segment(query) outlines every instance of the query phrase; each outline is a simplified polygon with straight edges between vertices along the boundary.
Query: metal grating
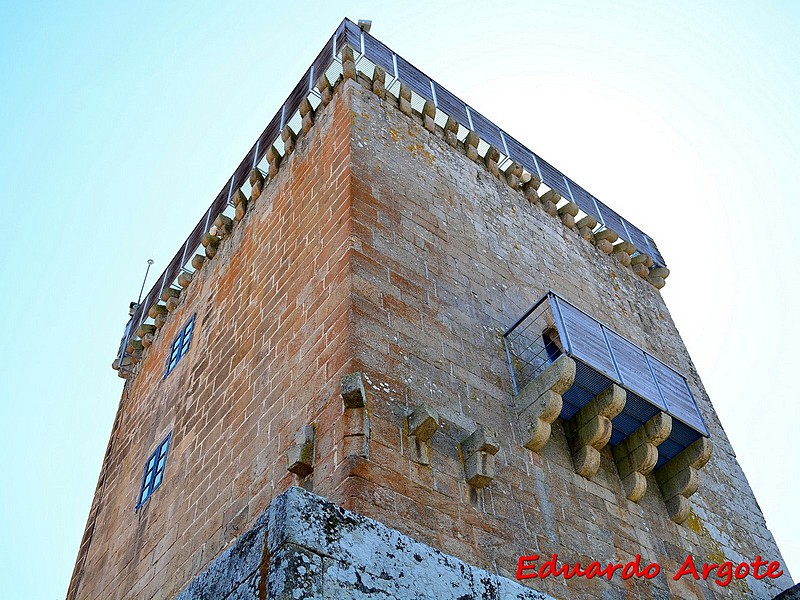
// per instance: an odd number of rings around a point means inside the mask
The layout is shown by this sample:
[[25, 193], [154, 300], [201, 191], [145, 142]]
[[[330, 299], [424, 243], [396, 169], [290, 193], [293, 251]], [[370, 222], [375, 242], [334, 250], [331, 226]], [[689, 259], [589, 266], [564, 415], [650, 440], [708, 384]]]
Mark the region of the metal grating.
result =
[[[455, 119], [463, 127], [477, 132], [481, 138], [495, 146], [499, 151], [524, 167], [529, 172], [540, 177], [547, 186], [559, 192], [564, 198], [573, 199], [585, 213], [614, 229], [621, 238], [631, 242], [640, 252], [650, 254], [658, 266], [667, 266], [654, 244], [647, 244], [648, 237], [637, 228], [638, 235], [626, 232], [626, 228], [630, 231], [631, 225], [557, 169], [517, 141], [480, 113], [423, 73], [369, 34], [360, 31], [352, 22], [346, 21], [347, 42], [357, 49], [363, 47], [365, 56], [377, 64], [381, 64], [390, 73], [394, 73], [393, 65], [397, 64], [397, 76], [416, 93], [425, 99], [433, 101], [439, 109]], [[575, 195], [576, 187], [580, 192]]]
[[562, 394], [563, 404], [560, 417], [567, 420], [614, 382], [626, 389], [627, 399], [622, 413], [613, 419], [612, 446], [619, 444], [661, 410], [673, 416], [673, 427], [669, 438], [659, 448], [659, 460], [665, 462], [701, 436], [707, 436], [708, 432], [685, 378], [676, 371], [554, 293], [549, 292], [503, 335], [515, 393], [519, 392], [559, 355], [565, 353], [576, 361], [576, 375], [572, 387]]
[[[256, 166], [265, 170], [264, 158], [270, 146], [282, 147], [279, 137], [281, 129], [295, 114], [304, 98], [315, 96], [314, 85], [321, 74], [326, 73], [332, 82], [341, 74], [341, 62], [338, 58], [345, 44], [350, 45], [360, 57], [382, 66], [393, 79], [386, 86], [393, 90], [399, 78], [414, 91], [416, 104], [420, 105], [424, 99], [433, 101], [442, 112], [454, 118], [462, 128], [475, 130], [485, 142], [490, 143], [510, 158], [541, 178], [547, 186], [556, 190], [565, 198], [570, 198], [570, 188], [581, 189], [579, 207], [602, 222], [610, 220], [617, 233], [635, 245], [639, 251], [649, 253], [660, 267], [666, 265], [651, 238], [625, 221], [570, 180], [568, 184], [564, 175], [490, 121], [369, 34], [364, 32], [352, 21], [345, 19], [324, 46], [285, 102], [247, 153], [156, 282], [136, 309], [130, 321], [130, 333], [135, 333], [138, 327], [148, 319], [147, 313], [150, 307], [157, 302], [163, 289], [172, 284], [200, 244], [200, 240], [218, 214], [224, 211], [235, 191], [247, 185], [249, 171]], [[459, 139], [463, 139], [464, 132], [459, 131]]]

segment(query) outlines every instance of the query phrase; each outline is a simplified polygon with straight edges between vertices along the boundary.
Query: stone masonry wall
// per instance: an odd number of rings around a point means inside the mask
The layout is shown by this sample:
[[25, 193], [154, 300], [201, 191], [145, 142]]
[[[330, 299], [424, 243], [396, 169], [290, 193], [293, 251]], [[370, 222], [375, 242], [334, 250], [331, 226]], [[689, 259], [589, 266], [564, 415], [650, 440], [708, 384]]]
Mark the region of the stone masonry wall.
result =
[[[393, 98], [382, 99], [351, 79], [337, 86], [330, 104], [316, 112], [314, 123], [213, 257], [196, 273], [125, 388], [67, 599], [171, 598], [246, 531], [277, 494], [296, 484], [461, 560], [498, 575], [514, 578], [518, 555], [558, 553], [563, 562], [625, 562], [638, 552], [671, 574], [691, 551], [701, 560], [780, 560], [780, 555], [657, 289], [495, 176], [397, 108]], [[626, 500], [608, 447], [599, 472], [591, 481], [576, 475], [560, 421], [540, 455], [525, 450], [500, 334], [549, 288], [687, 375], [714, 441], [715, 453], [701, 474], [700, 490], [690, 499], [694, 513], [682, 527], [670, 521], [654, 480], [639, 504]], [[776, 581], [739, 580], [726, 587], [660, 576], [652, 581], [538, 579], [533, 587], [558, 598], [771, 597], [792, 584], [787, 575]], [[497, 475], [482, 491], [466, 486], [460, 443], [480, 425], [498, 433]], [[134, 510], [146, 458], [170, 431], [172, 440], [163, 483], [140, 510]], [[436, 409], [442, 422], [427, 444], [409, 438], [408, 415], [423, 402]], [[196, 318], [191, 348], [168, 377], [163, 375], [171, 341], [193, 313]], [[287, 472], [287, 451], [296, 446], [298, 431], [311, 440], [313, 471]], [[361, 371], [366, 407], [344, 408], [341, 377]]]
[[[327, 108], [319, 112], [314, 128], [298, 141], [297, 148], [219, 250], [216, 256], [198, 271], [145, 356], [136, 377], [127, 381], [92, 513], [99, 506], [93, 532], [87, 531], [68, 597], [85, 599], [140, 598], [170, 598], [239, 534], [247, 529], [275, 495], [296, 481], [286, 469], [286, 450], [303, 424], [317, 423], [318, 471], [332, 473], [342, 461], [336, 434], [337, 416], [321, 416], [327, 397], [338, 396], [338, 381], [348, 366], [349, 265], [347, 259], [350, 229], [350, 111], [338, 94]], [[134, 511], [146, 458], [171, 430], [172, 436], [164, 481], [140, 510]], [[192, 314], [197, 314], [190, 349], [165, 379], [165, 366], [172, 339]], [[333, 495], [331, 487], [319, 486], [322, 493]]]
[[[770, 597], [792, 584], [788, 575], [773, 581], [749, 578], [721, 587], [712, 582], [674, 581], [663, 574], [674, 574], [690, 551], [701, 561], [751, 561], [758, 555], [780, 561], [780, 554], [658, 289], [603, 253], [479, 164], [445, 143], [443, 131], [427, 132], [420, 118], [400, 113], [392, 99], [382, 100], [364, 89], [353, 95], [353, 231], [357, 239], [353, 259], [355, 367], [365, 373], [372, 431], [369, 460], [357, 466], [348, 506], [468, 562], [512, 578], [520, 555], [557, 553], [563, 562], [625, 562], [637, 553], [663, 567], [655, 580], [537, 580], [537, 588], [559, 597], [609, 598], [620, 597], [653, 598]], [[700, 490], [689, 500], [694, 512], [682, 527], [670, 521], [652, 474], [645, 497], [638, 504], [626, 500], [609, 447], [605, 447], [600, 472], [590, 481], [576, 475], [560, 421], [554, 424], [552, 439], [539, 456], [524, 449], [501, 334], [550, 288], [686, 375], [715, 443], [713, 456], [700, 475]], [[497, 477], [481, 492], [467, 487], [459, 444], [480, 425], [494, 429], [500, 442]], [[408, 434], [406, 416], [425, 402], [441, 416], [441, 428], [430, 440], [429, 465], [421, 464]]]

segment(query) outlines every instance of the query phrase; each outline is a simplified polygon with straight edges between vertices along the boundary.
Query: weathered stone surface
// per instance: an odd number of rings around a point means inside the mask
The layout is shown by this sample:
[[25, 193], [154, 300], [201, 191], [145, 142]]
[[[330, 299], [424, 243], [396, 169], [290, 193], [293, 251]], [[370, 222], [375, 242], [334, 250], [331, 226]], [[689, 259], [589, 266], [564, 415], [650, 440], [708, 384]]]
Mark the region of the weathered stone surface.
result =
[[700, 482], [698, 470], [705, 466], [712, 455], [713, 443], [707, 438], [700, 438], [686, 448], [655, 472], [656, 479], [667, 506], [668, 513], [673, 521], [680, 524], [686, 521], [689, 516], [690, 507], [687, 499], [697, 491]]
[[609, 388], [599, 394], [576, 413], [566, 424], [565, 429], [572, 448], [574, 466], [577, 473], [583, 477], [590, 479], [596, 475], [600, 465], [600, 451], [606, 446], [612, 435], [612, 420], [623, 410], [626, 400], [626, 393], [624, 389], [613, 383]]
[[491, 600], [552, 600], [551, 596], [465, 563], [364, 516], [345, 510], [300, 488], [292, 487], [274, 500], [266, 511], [255, 520], [252, 528], [237, 539], [230, 548], [213, 561], [177, 596], [177, 600], [235, 599], [239, 600], [316, 598], [391, 599], [409, 598], [439, 600], [446, 598], [471, 598]]
[[183, 288], [187, 288], [191, 282], [193, 278], [193, 273], [186, 271], [181, 271], [178, 277], [177, 281], [179, 286]]
[[[155, 319], [160, 315], [168, 313], [167, 312], [166, 306], [158, 303], [155, 303], [148, 311], [148, 317]], [[138, 332], [137, 334], [141, 336]], [[179, 282], [180, 285], [180, 279]]]
[[[355, 82], [343, 81], [257, 203], [213, 259], [200, 270], [151, 347], [131, 370], [108, 457], [104, 461], [102, 502], [93, 508], [72, 598], [98, 600], [125, 594], [131, 598], [169, 598], [228, 547], [225, 514], [248, 505], [242, 528], [250, 527], [272, 499], [295, 480], [285, 469], [284, 452], [303, 423], [317, 423], [314, 471], [304, 483], [316, 492], [473, 565], [512, 577], [521, 554], [558, 552], [561, 561], [612, 561], [640, 553], [673, 574], [690, 552], [699, 559], [761, 555], [780, 560], [778, 550], [660, 294], [640, 277], [565, 228], [447, 142]], [[524, 447], [527, 431], [512, 391], [501, 334], [548, 289], [553, 289], [687, 376], [718, 452], [700, 473], [699, 488], [689, 501], [680, 495], [664, 503], [652, 484], [638, 504], [628, 501], [609, 449], [603, 448], [598, 476], [589, 481], [576, 475], [562, 421], [547, 423], [549, 443], [534, 455]], [[549, 578], [535, 582], [541, 591], [560, 598], [769, 598], [792, 584], [788, 574], [776, 580], [747, 580], [725, 587], [663, 576], [647, 581]], [[468, 490], [458, 444], [473, 431], [476, 422], [492, 428], [502, 442], [495, 479], [483, 490]], [[407, 414], [422, 402], [435, 406], [444, 418], [438, 433], [429, 440], [429, 464], [420, 464], [408, 449]], [[174, 436], [165, 479], [140, 511], [132, 509], [145, 459], [169, 430]], [[192, 314], [197, 314], [192, 345], [179, 370], [163, 378], [170, 343]], [[370, 412], [369, 459], [350, 455], [344, 435], [356, 420], [347, 411]], [[361, 371], [370, 409], [342, 409], [341, 376]], [[244, 578], [235, 591], [245, 595], [257, 580]], [[680, 527], [669, 519], [685, 508], [686, 522]]]
[[200, 254], [196, 254], [192, 259], [191, 263], [193, 267], [198, 270], [201, 269], [206, 259], [206, 257]]
[[565, 354], [558, 358], [533, 380], [521, 390], [516, 399], [516, 403], [519, 408], [519, 416], [524, 432], [524, 440], [523, 445], [531, 451], [539, 452], [549, 440], [551, 433], [551, 425], [561, 412], [562, 404], [561, 394], [568, 390], [574, 381], [575, 375], [575, 362]]
[[606, 240], [612, 244], [616, 242], [619, 238], [618, 234], [614, 231], [610, 229], [606, 228], [599, 231], [594, 234], [597, 240]]
[[423, 404], [415, 408], [408, 418], [408, 427], [409, 435], [414, 437], [421, 442], [426, 442], [430, 440], [439, 428], [439, 417], [435, 410], [429, 406]]
[[465, 466], [465, 480], [471, 486], [479, 489], [488, 486], [496, 475], [496, 463], [495, 456], [500, 449], [494, 433], [486, 427], [480, 426], [460, 444]]
[[298, 431], [295, 437], [295, 443], [287, 450], [287, 470], [301, 478], [308, 476], [313, 471], [314, 453], [314, 428], [310, 425], [304, 425]]
[[627, 498], [632, 501], [637, 502], [643, 497], [647, 487], [646, 477], [654, 468], [658, 459], [658, 452], [657, 448], [670, 434], [672, 427], [672, 418], [664, 412], [659, 412], [635, 431], [625, 440], [613, 448], [613, 454], [619, 474], [622, 479]]
[[345, 408], [361, 408], [365, 406], [366, 402], [366, 393], [364, 387], [362, 372], [347, 374], [341, 378], [341, 395]]
[[[232, 230], [233, 226], [233, 220], [229, 217], [223, 214], [217, 216], [214, 222], [217, 232], [222, 236], [226, 236], [230, 234]], [[243, 195], [239, 189], [236, 193]]]

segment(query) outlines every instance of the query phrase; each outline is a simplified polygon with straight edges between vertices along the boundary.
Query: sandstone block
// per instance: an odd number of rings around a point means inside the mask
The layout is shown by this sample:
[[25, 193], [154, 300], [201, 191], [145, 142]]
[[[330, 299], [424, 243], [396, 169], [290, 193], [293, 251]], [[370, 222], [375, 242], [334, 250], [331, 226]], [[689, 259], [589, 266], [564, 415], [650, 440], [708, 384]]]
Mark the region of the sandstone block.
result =
[[365, 406], [366, 400], [366, 395], [364, 386], [362, 373], [358, 372], [346, 375], [341, 378], [341, 394], [342, 400], [346, 409], [355, 408], [361, 408]]

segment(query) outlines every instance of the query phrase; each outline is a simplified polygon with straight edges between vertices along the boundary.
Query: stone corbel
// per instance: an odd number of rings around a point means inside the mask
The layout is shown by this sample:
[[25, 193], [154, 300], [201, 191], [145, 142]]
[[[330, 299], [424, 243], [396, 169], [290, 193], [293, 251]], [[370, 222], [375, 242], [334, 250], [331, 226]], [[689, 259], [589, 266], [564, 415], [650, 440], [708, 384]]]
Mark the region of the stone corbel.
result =
[[565, 428], [570, 442], [574, 466], [577, 473], [590, 480], [597, 472], [600, 465], [600, 450], [606, 446], [611, 437], [613, 431], [611, 420], [623, 410], [626, 400], [626, 391], [615, 383], [599, 394], [575, 414], [567, 423]]
[[249, 176], [249, 180], [252, 188], [251, 195], [251, 201], [255, 202], [260, 196], [263, 191], [264, 178], [261, 172], [258, 168], [254, 167], [251, 171]]
[[471, 486], [478, 489], [488, 486], [496, 475], [495, 456], [500, 449], [493, 432], [480, 425], [473, 433], [460, 443], [464, 463], [466, 482]]
[[542, 195], [540, 199], [543, 207], [547, 213], [555, 217], [558, 213], [556, 204], [557, 205], [561, 198], [560, 194], [556, 190], [550, 189]]
[[517, 396], [517, 405], [522, 407], [519, 413], [524, 430], [523, 434], [527, 439], [523, 446], [534, 452], [540, 452], [549, 440], [551, 432], [551, 424], [559, 415], [563, 405], [561, 394], [565, 392], [572, 386], [575, 376], [575, 362], [566, 355], [561, 355], [536, 378], [525, 386]]
[[413, 116], [413, 111], [411, 103], [411, 89], [407, 86], [401, 82], [399, 93], [398, 106], [400, 111], [408, 116]]
[[316, 83], [316, 87], [320, 94], [321, 102], [321, 106], [324, 107], [328, 105], [331, 101], [333, 92], [332, 87], [325, 73], [322, 73], [318, 79]]
[[648, 277], [648, 282], [652, 285], [658, 289], [664, 288], [666, 278], [669, 276], [670, 272], [668, 268], [664, 267], [656, 267], [650, 269]]
[[169, 312], [173, 311], [177, 308], [179, 301], [180, 294], [180, 290], [170, 287], [165, 287], [161, 294], [160, 299], [166, 303], [166, 307]]
[[203, 266], [206, 260], [205, 256], [200, 254], [196, 254], [192, 259], [191, 263], [193, 268], [199, 271]]
[[408, 433], [410, 442], [409, 447], [412, 459], [421, 464], [429, 464], [429, 441], [439, 428], [439, 417], [436, 411], [425, 403], [416, 407], [408, 417], [407, 421], [408, 427]]
[[269, 165], [269, 169], [268, 176], [271, 181], [277, 174], [280, 167], [282, 158], [276, 147], [273, 145], [271, 145], [266, 154], [266, 158]]
[[568, 202], [556, 211], [565, 227], [572, 229], [576, 226], [575, 218], [578, 214], [579, 208], [574, 202]]
[[640, 278], [647, 279], [650, 275], [650, 267], [653, 267], [654, 262], [651, 256], [647, 254], [641, 253], [631, 257], [631, 268]]
[[466, 154], [469, 159], [477, 162], [480, 158], [477, 148], [480, 141], [480, 138], [477, 133], [473, 131], [469, 131], [464, 141], [465, 149]]
[[384, 69], [377, 65], [375, 65], [372, 81], [372, 90], [375, 95], [382, 99], [386, 97], [385, 80], [385, 73]]
[[220, 242], [220, 238], [216, 234], [216, 227], [212, 226], [211, 230], [202, 236], [201, 243], [205, 249], [205, 254], [208, 259], [213, 259], [217, 252]]
[[426, 100], [423, 106], [422, 114], [423, 118], [423, 125], [429, 132], [434, 133], [436, 128], [435, 122], [436, 110], [434, 103], [429, 100]]
[[295, 444], [290, 447], [287, 451], [287, 470], [302, 479], [313, 473], [314, 443], [314, 427], [311, 425], [305, 425], [300, 428], [295, 437]]
[[605, 254], [611, 254], [613, 250], [613, 245], [619, 238], [618, 234], [614, 231], [606, 228], [594, 234], [595, 244], [598, 249]]
[[296, 141], [296, 134], [287, 123], [281, 132], [281, 138], [284, 144], [284, 158], [288, 157], [295, 149]]
[[631, 501], [638, 502], [645, 494], [647, 487], [646, 476], [654, 469], [658, 459], [658, 453], [657, 446], [667, 439], [672, 429], [672, 418], [664, 412], [659, 412], [636, 430], [626, 439], [612, 449], [613, 454], [626, 496]]
[[457, 135], [459, 130], [459, 126], [457, 121], [451, 117], [449, 115], [444, 127], [444, 134], [446, 143], [455, 149], [458, 145], [458, 140]]
[[355, 80], [357, 78], [357, 74], [354, 57], [353, 49], [349, 46], [345, 45], [342, 49], [341, 56], [343, 72], [343, 79], [351, 79]]
[[237, 189], [235, 193], [233, 194], [232, 199], [235, 209], [235, 221], [240, 222], [244, 217], [247, 209], [248, 203], [247, 197], [245, 195], [241, 190], [242, 189]]
[[576, 222], [576, 226], [582, 238], [592, 243], [595, 243], [594, 229], [597, 225], [597, 220], [588, 214]]
[[362, 373], [356, 372], [341, 377], [341, 393], [344, 409], [342, 420], [343, 431], [342, 444], [342, 451], [347, 456], [356, 456], [367, 457], [369, 449], [369, 420], [366, 408], [366, 396]]
[[700, 438], [686, 448], [655, 472], [656, 479], [666, 503], [667, 512], [672, 520], [680, 525], [688, 518], [690, 511], [688, 498], [697, 491], [699, 483], [699, 475], [698, 470], [706, 464], [711, 456], [713, 447], [711, 441], [707, 438]]

